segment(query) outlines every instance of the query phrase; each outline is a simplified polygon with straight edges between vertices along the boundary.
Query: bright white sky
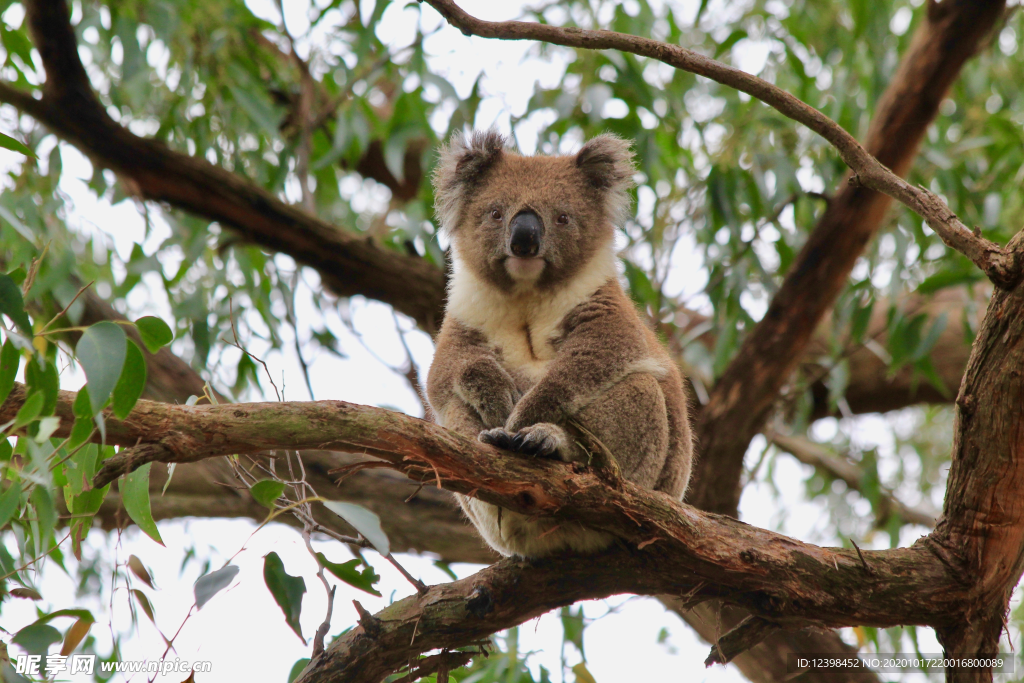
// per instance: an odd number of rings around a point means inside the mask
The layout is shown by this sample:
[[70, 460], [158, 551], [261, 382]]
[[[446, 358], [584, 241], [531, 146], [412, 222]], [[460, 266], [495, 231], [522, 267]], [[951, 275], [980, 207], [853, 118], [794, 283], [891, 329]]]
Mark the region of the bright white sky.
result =
[[[283, 559], [288, 573], [304, 576], [308, 591], [303, 603], [303, 633], [310, 636], [323, 618], [327, 600], [297, 531], [272, 524], [250, 537], [255, 525], [248, 521], [190, 520], [159, 523], [166, 547], [159, 546], [132, 527], [119, 539], [93, 533], [87, 541], [95, 550], [123, 561], [133, 552], [150, 568], [160, 590], [147, 592], [155, 608], [159, 630], [170, 637], [192, 605], [192, 584], [200, 573], [200, 562], [181, 563], [189, 547], [216, 568], [242, 547], [246, 548], [234, 561], [242, 570], [233, 584], [189, 620], [174, 643], [180, 658], [213, 661], [213, 675], [197, 675], [199, 681], [244, 680], [256, 683], [283, 683], [294, 661], [310, 653], [286, 625], [262, 580], [263, 556], [274, 549]], [[598, 620], [586, 630], [585, 648], [589, 668], [599, 682], [639, 680], [678, 681], [744, 681], [734, 668], [702, 666], [708, 649], [679, 618], [651, 599], [621, 597], [585, 604], [587, 617]], [[509, 133], [510, 113], [522, 114], [535, 81], [550, 86], [558, 82], [565, 65], [528, 56], [531, 44], [469, 38], [446, 26], [426, 42], [435, 65], [445, 70], [461, 95], [466, 95], [479, 70], [484, 72], [484, 99], [476, 127], [496, 126]], [[336, 315], [329, 315], [325, 324], [343, 340], [347, 361], [322, 353], [313, 362], [311, 373], [315, 397], [390, 406], [418, 416], [420, 406], [402, 378], [391, 372], [347, 332]], [[84, 183], [91, 175], [91, 164], [70, 145], [63, 145], [64, 179], [61, 186], [76, 206], [68, 224], [84, 232], [104, 235], [124, 259], [139, 240], [149, 254], [169, 232], [158, 216], [149, 239], [144, 240], [144, 221], [131, 201], [114, 206], [93, 196]], [[834, 544], [822, 506], [802, 502], [803, 466], [781, 457], [776, 463], [781, 492], [762, 486], [748, 486], [740, 509], [745, 519], [816, 543]], [[336, 633], [355, 623], [354, 598], [372, 612], [411, 592], [410, 586], [384, 561], [371, 552], [366, 554], [382, 577], [382, 599], [339, 585], [331, 633]], [[404, 359], [389, 307], [356, 298], [352, 303], [353, 318], [377, 356], [398, 367]], [[533, 651], [530, 668], [547, 667], [556, 681], [562, 680], [559, 653], [561, 627], [556, 615], [548, 615], [520, 627], [520, 651]], [[249, 350], [264, 357], [287, 398], [302, 400], [309, 398], [294, 355], [271, 352], [253, 343]], [[850, 422], [823, 421], [818, 428], [823, 439], [841, 427], [863, 444], [893, 449], [888, 429], [878, 416]], [[84, 606], [99, 614], [109, 612], [108, 602], [87, 596], [75, 598], [72, 582], [51, 563], [43, 574], [54, 607]], [[418, 11], [393, 2], [385, 14], [379, 36], [397, 49], [411, 42]], [[124, 644], [123, 659], [160, 658], [164, 641], [142, 614], [138, 632]], [[679, 254], [674, 265], [680, 291], [698, 292], [706, 279], [694, 251]], [[515, 18], [523, 2], [462, 1], [468, 12], [490, 19]], [[4, 627], [13, 632], [36, 618], [33, 604], [17, 599], [4, 604]], [[743, 40], [733, 52], [733, 62], [754, 72], [763, 68], [766, 46]], [[427, 557], [402, 557], [404, 566], [430, 584], [449, 580]], [[148, 296], [140, 291], [128, 301], [134, 313], [169, 313], [157, 285]], [[428, 337], [415, 331], [406, 336], [424, 377], [433, 351]], [[308, 29], [306, 1], [286, 3], [288, 28], [298, 36]], [[514, 130], [523, 151], [535, 150], [539, 120], [530, 119]], [[121, 631], [130, 622], [122, 588], [113, 599], [113, 621]], [[248, 0], [254, 11], [272, 21], [279, 21], [274, 0]], [[334, 561], [348, 560], [348, 551], [335, 543], [320, 543], [315, 545]], [[308, 288], [300, 291], [297, 316], [315, 316]], [[434, 10], [422, 3], [422, 28], [428, 31], [442, 22]], [[103, 652], [109, 649], [110, 633], [102, 622], [93, 627]], [[71, 372], [62, 380], [65, 388], [78, 389], [84, 378]], [[699, 1], [685, 0], [681, 17], [693, 17]], [[930, 634], [923, 634], [922, 651], [940, 651]], [[0, 151], [0, 163], [6, 168], [19, 162], [15, 155]], [[791, 515], [780, 519], [775, 495], [784, 498]], [[760, 436], [750, 449], [757, 458], [765, 445]], [[566, 654], [569, 667], [580, 659], [570, 646]], [[459, 576], [470, 575], [476, 566], [456, 566]], [[912, 542], [917, 535], [908, 528], [903, 543]], [[887, 546], [885, 538], [876, 538], [867, 545]], [[668, 634], [662, 645], [656, 641], [662, 629]], [[227, 353], [224, 360], [229, 366], [238, 358]], [[159, 681], [179, 681], [181, 676], [165, 676]]]

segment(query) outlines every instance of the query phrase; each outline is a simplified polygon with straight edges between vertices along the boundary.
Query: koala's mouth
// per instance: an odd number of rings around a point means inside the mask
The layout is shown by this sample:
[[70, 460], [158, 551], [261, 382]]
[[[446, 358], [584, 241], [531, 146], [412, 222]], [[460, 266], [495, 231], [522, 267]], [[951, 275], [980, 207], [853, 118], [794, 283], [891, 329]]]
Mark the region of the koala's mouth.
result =
[[526, 257], [508, 256], [505, 261], [505, 266], [506, 270], [512, 278], [518, 281], [529, 281], [536, 280], [541, 274], [546, 264], [545, 260], [541, 256]]

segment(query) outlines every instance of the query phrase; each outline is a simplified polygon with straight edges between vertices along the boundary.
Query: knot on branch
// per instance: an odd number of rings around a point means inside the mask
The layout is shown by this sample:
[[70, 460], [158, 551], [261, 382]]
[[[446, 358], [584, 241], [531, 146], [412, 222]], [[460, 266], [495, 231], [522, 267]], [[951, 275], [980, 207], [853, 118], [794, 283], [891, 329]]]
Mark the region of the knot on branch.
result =
[[478, 586], [474, 590], [466, 604], [466, 610], [478, 618], [484, 619], [493, 609], [494, 603], [490, 591], [486, 587]]
[[93, 488], [101, 488], [109, 484], [122, 475], [126, 475], [145, 464], [157, 461], [170, 462], [175, 454], [174, 450], [162, 443], [147, 443], [123, 449], [117, 454], [105, 461], [93, 479]]
[[377, 639], [381, 633], [382, 625], [380, 620], [364, 608], [357, 600], [353, 600], [353, 604], [359, 616], [358, 621], [366, 634], [372, 639]]

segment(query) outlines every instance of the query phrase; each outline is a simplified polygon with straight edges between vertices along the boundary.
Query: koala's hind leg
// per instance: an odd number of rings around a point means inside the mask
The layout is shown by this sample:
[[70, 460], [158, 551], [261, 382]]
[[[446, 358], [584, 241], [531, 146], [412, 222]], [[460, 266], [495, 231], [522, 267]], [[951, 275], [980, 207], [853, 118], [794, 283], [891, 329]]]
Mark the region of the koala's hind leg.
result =
[[668, 455], [670, 440], [669, 419], [664, 395], [658, 379], [651, 375], [638, 373], [628, 376], [589, 404], [576, 415], [575, 420], [602, 443], [614, 457], [623, 477], [645, 488], [654, 489], [659, 481]]

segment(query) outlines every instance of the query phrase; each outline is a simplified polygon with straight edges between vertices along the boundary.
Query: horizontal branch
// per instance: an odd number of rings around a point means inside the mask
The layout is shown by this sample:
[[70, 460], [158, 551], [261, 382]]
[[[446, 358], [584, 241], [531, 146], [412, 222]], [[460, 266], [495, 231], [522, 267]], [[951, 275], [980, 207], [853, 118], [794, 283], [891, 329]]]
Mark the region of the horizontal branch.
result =
[[[107, 415], [107, 442], [128, 447], [104, 463], [93, 482], [98, 487], [148, 462], [192, 462], [219, 455], [316, 448], [363, 453], [386, 461], [415, 480], [470, 495], [517, 512], [553, 517], [567, 524], [579, 523], [613, 533], [628, 546], [661, 556], [659, 571], [625, 572], [615, 580], [615, 592], [676, 593], [681, 587], [706, 582], [699, 595], [725, 598], [783, 626], [810, 623], [831, 627], [854, 624], [942, 623], [949, 619], [958, 594], [946, 567], [929, 552], [926, 544], [900, 550], [865, 552], [873, 571], [867, 575], [856, 551], [816, 547], [721, 516], [702, 512], [622, 480], [604, 482], [597, 474], [550, 461], [516, 457], [421, 420], [390, 411], [336, 401], [189, 406], [179, 406], [141, 401], [124, 422]], [[19, 383], [0, 409], [0, 422], [12, 418], [24, 401], [25, 387]], [[63, 419], [56, 435], [68, 433], [74, 392], [59, 392], [57, 415]]]

